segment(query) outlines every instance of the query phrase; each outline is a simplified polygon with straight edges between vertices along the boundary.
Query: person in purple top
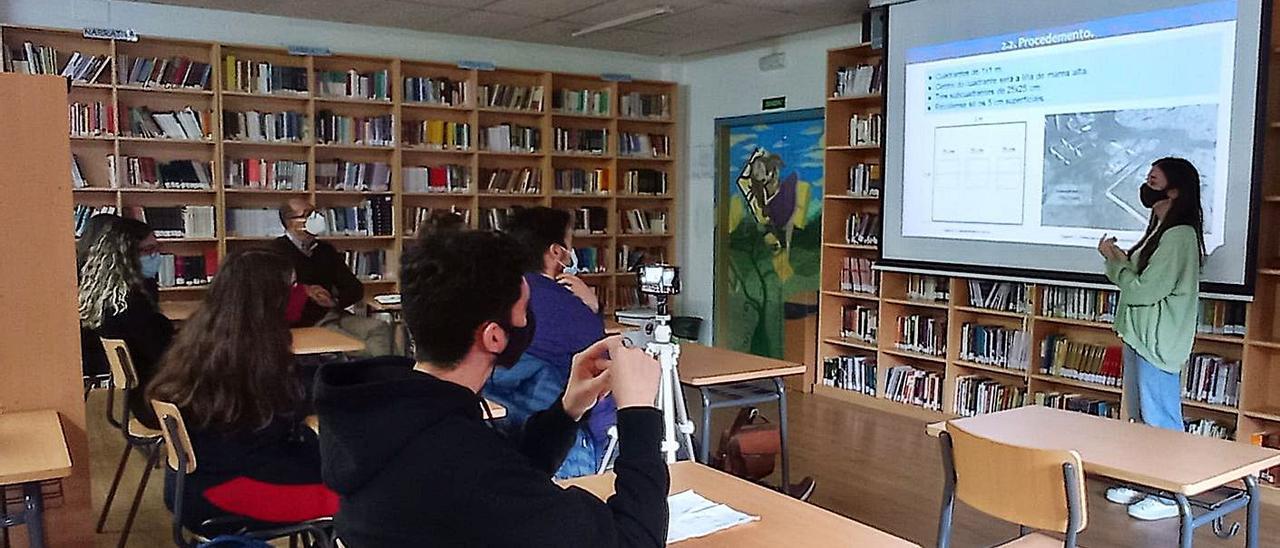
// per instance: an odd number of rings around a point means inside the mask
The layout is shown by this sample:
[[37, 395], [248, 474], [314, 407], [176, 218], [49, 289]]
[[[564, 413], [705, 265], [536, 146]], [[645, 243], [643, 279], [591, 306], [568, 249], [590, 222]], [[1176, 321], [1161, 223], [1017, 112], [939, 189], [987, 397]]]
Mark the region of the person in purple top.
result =
[[[567, 384], [572, 356], [604, 337], [604, 326], [597, 297], [593, 289], [576, 276], [576, 258], [573, 248], [572, 216], [566, 211], [543, 207], [518, 209], [508, 221], [506, 232], [516, 240], [526, 252], [524, 260], [525, 279], [530, 289], [529, 308], [537, 319], [532, 343], [513, 368], [495, 370], [484, 390], [484, 395], [508, 408], [507, 418], [500, 424], [503, 428], [516, 429], [532, 414], [543, 409], [560, 398]], [[573, 448], [556, 474], [560, 479], [595, 474], [607, 443], [607, 431], [616, 422], [616, 407], [611, 397], [605, 397], [587, 414]]]

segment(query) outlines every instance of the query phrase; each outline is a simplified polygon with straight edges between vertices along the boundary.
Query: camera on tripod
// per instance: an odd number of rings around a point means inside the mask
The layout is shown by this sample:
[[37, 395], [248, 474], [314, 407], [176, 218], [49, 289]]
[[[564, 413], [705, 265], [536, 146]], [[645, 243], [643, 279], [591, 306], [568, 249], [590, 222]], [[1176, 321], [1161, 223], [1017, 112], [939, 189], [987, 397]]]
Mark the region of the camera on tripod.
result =
[[639, 290], [643, 293], [660, 297], [679, 294], [681, 290], [681, 286], [678, 267], [664, 264], [641, 265], [637, 275]]

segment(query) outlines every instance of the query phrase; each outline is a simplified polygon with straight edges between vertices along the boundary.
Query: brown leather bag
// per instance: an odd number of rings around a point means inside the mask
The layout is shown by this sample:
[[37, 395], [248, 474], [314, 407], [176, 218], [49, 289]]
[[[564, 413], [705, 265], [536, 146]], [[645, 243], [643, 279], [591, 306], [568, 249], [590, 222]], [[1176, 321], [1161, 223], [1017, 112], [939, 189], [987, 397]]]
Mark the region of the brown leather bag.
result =
[[741, 408], [730, 428], [722, 433], [719, 449], [712, 460], [713, 466], [730, 474], [753, 481], [759, 481], [773, 473], [777, 456], [781, 450], [781, 437], [778, 425], [768, 422], [755, 407]]

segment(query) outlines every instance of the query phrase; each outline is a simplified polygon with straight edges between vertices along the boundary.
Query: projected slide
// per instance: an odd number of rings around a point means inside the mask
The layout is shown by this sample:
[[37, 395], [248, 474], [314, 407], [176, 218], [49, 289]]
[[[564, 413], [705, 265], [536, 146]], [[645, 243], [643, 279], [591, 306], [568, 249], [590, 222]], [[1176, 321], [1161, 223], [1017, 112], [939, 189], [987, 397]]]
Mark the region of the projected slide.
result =
[[908, 237], [1093, 247], [1103, 233], [1118, 236], [1123, 246], [1135, 242], [1145, 229], [1149, 213], [1137, 196], [1152, 161], [1165, 156], [1185, 156], [1201, 171], [1207, 249], [1211, 252], [1224, 243], [1236, 32], [1236, 2], [1222, 0], [1124, 15], [1060, 26], [905, 49], [901, 236]]

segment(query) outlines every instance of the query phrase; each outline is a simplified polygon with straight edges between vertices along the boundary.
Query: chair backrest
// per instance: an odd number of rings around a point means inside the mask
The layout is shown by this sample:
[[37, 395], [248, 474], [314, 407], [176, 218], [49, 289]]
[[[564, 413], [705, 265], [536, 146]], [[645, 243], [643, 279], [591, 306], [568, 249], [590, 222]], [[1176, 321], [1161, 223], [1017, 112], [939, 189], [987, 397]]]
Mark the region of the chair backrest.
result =
[[137, 376], [130, 353], [125, 341], [118, 339], [101, 338], [102, 343], [110, 368], [113, 386], [127, 391], [135, 388], [137, 384]]
[[[193, 473], [197, 467], [197, 462], [188, 431], [181, 413], [178, 407], [172, 403], [155, 400], [151, 400], [151, 405], [159, 421], [167, 453], [167, 460], [169, 468], [184, 474]], [[180, 454], [185, 457], [185, 470], [180, 470]]]
[[[977, 510], [1006, 521], [1038, 529], [1067, 533], [1071, 516], [1071, 498], [1075, 498], [1076, 532], [1083, 531], [1087, 524], [1084, 477], [1080, 456], [1074, 451], [1042, 449], [1005, 444], [967, 432], [951, 422], [946, 427], [951, 440], [957, 498]], [[1074, 493], [1069, 496], [1067, 484], [1074, 484]], [[1071, 471], [1064, 475], [1064, 468]]]

